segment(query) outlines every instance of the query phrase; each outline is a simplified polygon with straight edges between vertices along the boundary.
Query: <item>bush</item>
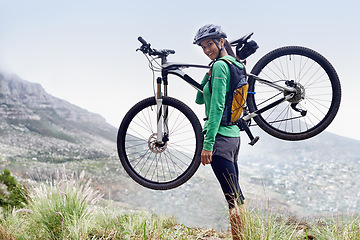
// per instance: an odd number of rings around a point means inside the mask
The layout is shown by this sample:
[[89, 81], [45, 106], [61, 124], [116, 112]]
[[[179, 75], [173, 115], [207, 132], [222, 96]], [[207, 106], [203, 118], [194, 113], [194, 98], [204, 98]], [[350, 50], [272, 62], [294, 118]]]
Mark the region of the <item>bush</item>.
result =
[[25, 206], [28, 202], [28, 195], [23, 185], [19, 184], [15, 178], [15, 177], [11, 176], [10, 170], [6, 169], [5, 169], [1, 172], [0, 177], [0, 206], [3, 210], [6, 216], [9, 211], [15, 208], [21, 208]]

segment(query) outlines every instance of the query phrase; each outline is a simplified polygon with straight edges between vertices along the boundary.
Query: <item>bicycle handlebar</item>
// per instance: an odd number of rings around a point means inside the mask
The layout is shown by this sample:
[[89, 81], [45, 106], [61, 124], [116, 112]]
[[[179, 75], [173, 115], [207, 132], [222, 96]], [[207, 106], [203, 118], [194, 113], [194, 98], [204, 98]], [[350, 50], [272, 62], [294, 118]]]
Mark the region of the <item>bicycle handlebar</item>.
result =
[[138, 39], [142, 44], [142, 46], [138, 49], [136, 50], [139, 50], [143, 52], [145, 54], [154, 55], [152, 56], [166, 57], [170, 54], [175, 54], [175, 52], [174, 50], [164, 49], [160, 50], [152, 49], [150, 46], [152, 45], [148, 43], [140, 36], [139, 35]]
[[140, 36], [139, 35], [138, 40], [144, 45], [148, 45], [148, 43]]

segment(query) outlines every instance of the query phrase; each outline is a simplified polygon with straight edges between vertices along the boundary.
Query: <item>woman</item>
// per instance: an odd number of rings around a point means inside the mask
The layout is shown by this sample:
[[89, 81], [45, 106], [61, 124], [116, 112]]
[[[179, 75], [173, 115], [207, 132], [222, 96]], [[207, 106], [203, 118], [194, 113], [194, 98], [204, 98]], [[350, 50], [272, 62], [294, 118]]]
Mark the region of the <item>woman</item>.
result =
[[[212, 68], [205, 76], [202, 82], [203, 89], [203, 93], [198, 92], [196, 98], [196, 104], [205, 104], [206, 121], [203, 130], [205, 135], [202, 153], [201, 154], [201, 161], [203, 165], [210, 164], [220, 184], [229, 206], [230, 218], [233, 239], [239, 239], [242, 235], [242, 227], [240, 218], [238, 205], [243, 204], [244, 198], [238, 182], [239, 174], [237, 162], [240, 144], [240, 131], [237, 125], [225, 126], [220, 124], [225, 106], [225, 101], [229, 91], [230, 81], [230, 71], [228, 65], [223, 61], [217, 61], [218, 59], [223, 58], [230, 61], [241, 69], [243, 65], [237, 61], [229, 43], [226, 39], [226, 34], [222, 31], [220, 26], [210, 24], [204, 26], [198, 30], [193, 43], [202, 47], [203, 51], [212, 61]], [[209, 85], [211, 83], [211, 92]]]

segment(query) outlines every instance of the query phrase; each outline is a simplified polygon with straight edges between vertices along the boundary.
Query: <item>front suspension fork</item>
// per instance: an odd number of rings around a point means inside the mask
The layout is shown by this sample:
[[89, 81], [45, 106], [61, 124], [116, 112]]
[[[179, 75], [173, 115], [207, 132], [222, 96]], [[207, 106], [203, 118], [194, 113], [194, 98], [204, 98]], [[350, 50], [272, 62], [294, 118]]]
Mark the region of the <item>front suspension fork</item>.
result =
[[[167, 96], [168, 94], [168, 88], [167, 90], [168, 84], [167, 77], [158, 77], [157, 80], [157, 92], [156, 96], [157, 114], [157, 143], [160, 145], [164, 145], [169, 139], [168, 118], [168, 107], [167, 105], [163, 105], [163, 96]], [[161, 86], [163, 82], [164, 84], [164, 91], [162, 94], [162, 91]]]

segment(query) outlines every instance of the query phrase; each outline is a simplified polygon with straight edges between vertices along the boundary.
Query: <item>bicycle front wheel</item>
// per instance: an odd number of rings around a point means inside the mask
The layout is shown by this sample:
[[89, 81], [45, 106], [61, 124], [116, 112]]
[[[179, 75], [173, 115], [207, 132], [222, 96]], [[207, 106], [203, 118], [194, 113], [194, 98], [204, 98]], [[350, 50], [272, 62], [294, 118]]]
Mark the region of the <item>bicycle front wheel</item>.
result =
[[198, 168], [200, 164], [200, 157], [203, 141], [202, 127], [195, 113], [186, 105], [182, 102], [176, 99], [168, 97], [163, 97], [163, 106], [168, 106], [168, 126], [169, 132], [168, 141], [160, 145], [156, 143], [157, 122], [156, 101], [154, 97], [150, 97], [141, 101], [131, 108], [124, 118], [121, 124], [118, 132], [117, 143], [119, 158], [125, 170], [133, 180], [145, 187], [157, 190], [165, 190], [175, 188], [181, 185], [191, 178]]
[[[262, 113], [254, 118], [255, 122], [266, 132], [275, 137], [286, 140], [303, 140], [314, 136], [326, 129], [335, 117], [339, 109], [341, 97], [341, 88], [339, 79], [337, 74], [330, 62], [317, 52], [307, 48], [296, 46], [290, 46], [277, 49], [270, 52], [260, 59], [252, 69], [251, 73], [261, 78], [283, 86], [291, 86], [295, 88], [296, 92], [293, 97]], [[273, 102], [280, 98], [284, 98], [287, 93], [265, 84], [258, 81], [253, 77], [249, 77], [249, 86], [248, 105], [251, 112], [256, 111]]]

